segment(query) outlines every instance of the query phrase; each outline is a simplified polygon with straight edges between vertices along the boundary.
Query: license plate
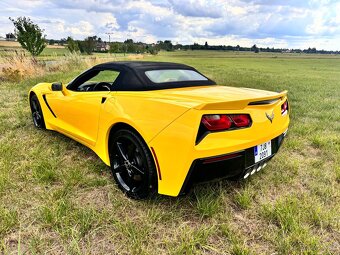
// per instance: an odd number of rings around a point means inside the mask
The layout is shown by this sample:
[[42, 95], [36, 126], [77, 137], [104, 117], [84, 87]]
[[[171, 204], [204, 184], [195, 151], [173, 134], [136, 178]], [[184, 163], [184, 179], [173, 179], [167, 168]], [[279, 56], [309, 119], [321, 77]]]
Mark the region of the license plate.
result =
[[269, 141], [262, 144], [255, 146], [254, 149], [255, 163], [256, 163], [269, 157], [272, 155], [271, 145], [271, 141]]

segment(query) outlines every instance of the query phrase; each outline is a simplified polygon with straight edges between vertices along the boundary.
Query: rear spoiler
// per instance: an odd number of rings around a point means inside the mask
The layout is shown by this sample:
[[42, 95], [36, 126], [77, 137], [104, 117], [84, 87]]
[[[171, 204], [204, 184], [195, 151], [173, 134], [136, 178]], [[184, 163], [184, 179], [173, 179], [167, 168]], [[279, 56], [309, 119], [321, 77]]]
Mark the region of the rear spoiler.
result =
[[286, 90], [276, 94], [278, 95], [259, 97], [255, 98], [245, 99], [230, 101], [223, 101], [212, 103], [204, 103], [196, 106], [194, 109], [201, 110], [232, 110], [243, 109], [249, 105], [265, 105], [272, 104], [280, 100], [284, 99], [287, 95], [288, 91]]

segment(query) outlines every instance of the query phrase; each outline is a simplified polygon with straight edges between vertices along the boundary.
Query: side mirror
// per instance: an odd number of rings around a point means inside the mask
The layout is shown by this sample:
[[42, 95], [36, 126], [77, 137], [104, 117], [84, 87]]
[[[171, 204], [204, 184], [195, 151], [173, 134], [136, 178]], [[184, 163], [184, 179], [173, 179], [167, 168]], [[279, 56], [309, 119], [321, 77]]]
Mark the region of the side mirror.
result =
[[54, 82], [56, 83], [52, 83], [51, 89], [53, 90], [51, 91], [62, 91], [63, 90], [63, 86], [61, 82]]

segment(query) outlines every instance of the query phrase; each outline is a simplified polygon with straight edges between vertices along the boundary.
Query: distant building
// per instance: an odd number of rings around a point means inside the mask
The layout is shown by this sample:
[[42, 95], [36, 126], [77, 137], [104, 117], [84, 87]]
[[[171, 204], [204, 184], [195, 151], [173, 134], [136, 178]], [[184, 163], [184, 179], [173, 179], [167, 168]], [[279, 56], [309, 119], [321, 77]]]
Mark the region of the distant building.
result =
[[100, 52], [104, 52], [109, 50], [109, 44], [105, 42], [97, 42], [95, 47], [95, 51]]
[[16, 41], [16, 38], [14, 34], [13, 33], [10, 33], [6, 34], [6, 40], [9, 41]]

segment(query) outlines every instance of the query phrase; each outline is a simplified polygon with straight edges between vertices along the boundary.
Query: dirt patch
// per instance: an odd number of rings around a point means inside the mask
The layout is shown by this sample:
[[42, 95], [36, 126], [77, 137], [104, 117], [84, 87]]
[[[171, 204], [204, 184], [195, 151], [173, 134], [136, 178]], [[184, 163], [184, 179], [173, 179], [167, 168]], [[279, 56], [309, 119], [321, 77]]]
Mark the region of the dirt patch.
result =
[[88, 190], [84, 192], [84, 191], [78, 194], [75, 199], [76, 203], [82, 206], [90, 206], [99, 209], [107, 209], [112, 208], [112, 205], [110, 201], [109, 195], [110, 191], [113, 188], [110, 186], [108, 187], [104, 187]]

